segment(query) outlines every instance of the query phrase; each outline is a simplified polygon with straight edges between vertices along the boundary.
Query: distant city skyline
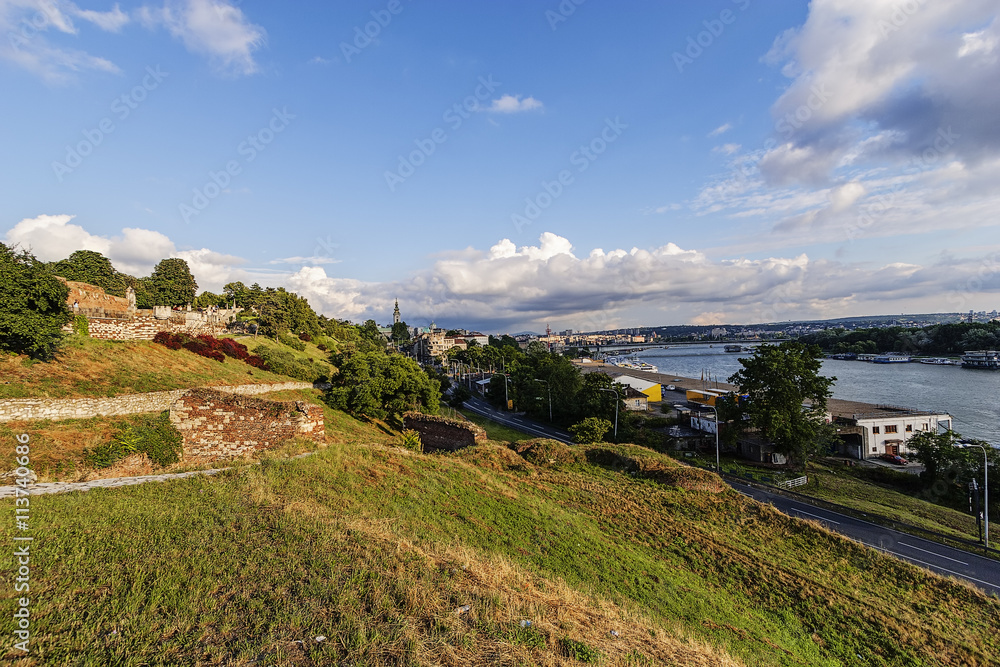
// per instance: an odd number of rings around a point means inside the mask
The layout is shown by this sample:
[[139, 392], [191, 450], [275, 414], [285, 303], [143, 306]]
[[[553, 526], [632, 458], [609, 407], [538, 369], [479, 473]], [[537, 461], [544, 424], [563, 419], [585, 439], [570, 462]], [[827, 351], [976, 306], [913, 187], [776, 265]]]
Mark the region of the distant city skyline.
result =
[[595, 2], [424, 3], [384, 0], [360, 4], [301, 2], [294, 8], [250, 0], [164, 0], [112, 3], [0, 0], [3, 142], [1, 239], [50, 262], [81, 248], [103, 252], [122, 271], [145, 276], [162, 257], [184, 257], [202, 288], [217, 292], [230, 281], [287, 287], [327, 316], [389, 323], [397, 297], [406, 323], [494, 331], [595, 330], [676, 324], [744, 324], [899, 313], [991, 311], [1000, 300], [1000, 124], [1000, 11], [994, 1], [906, 2], [895, 0], [814, 0], [810, 4], [739, 0], [615, 5]]

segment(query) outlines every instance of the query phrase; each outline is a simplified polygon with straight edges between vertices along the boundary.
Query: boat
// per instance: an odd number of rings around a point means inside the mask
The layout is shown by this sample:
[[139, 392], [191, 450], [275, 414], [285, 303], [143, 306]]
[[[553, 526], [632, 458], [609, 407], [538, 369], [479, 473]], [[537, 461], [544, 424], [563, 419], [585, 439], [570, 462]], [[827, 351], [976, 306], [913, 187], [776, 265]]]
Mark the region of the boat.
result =
[[870, 360], [874, 363], [884, 364], [893, 363], [908, 363], [912, 360], [908, 355], [897, 353], [888, 353], [884, 354], [878, 355]]
[[958, 362], [950, 359], [944, 358], [926, 358], [924, 359], [918, 359], [919, 363], [923, 364], [932, 365], [958, 365]]
[[741, 352], [743, 349], [741, 345], [728, 344], [724, 346], [724, 351], [728, 353], [737, 352]]
[[978, 351], [966, 351], [962, 358], [962, 367], [967, 368], [997, 370], [1000, 369], [1000, 352], [993, 350], [980, 350]]
[[606, 362], [617, 367], [654, 373], [659, 373], [658, 367], [641, 360], [637, 357], [633, 356], [628, 358], [618, 357], [609, 357]]

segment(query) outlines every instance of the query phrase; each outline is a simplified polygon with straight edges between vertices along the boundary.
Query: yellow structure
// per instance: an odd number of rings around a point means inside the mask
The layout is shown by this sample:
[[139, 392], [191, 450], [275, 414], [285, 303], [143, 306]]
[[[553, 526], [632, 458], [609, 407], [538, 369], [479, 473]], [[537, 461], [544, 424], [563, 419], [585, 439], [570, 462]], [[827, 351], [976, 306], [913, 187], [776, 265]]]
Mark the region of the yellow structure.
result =
[[656, 402], [662, 401], [662, 388], [661, 384], [625, 375], [614, 377], [614, 382], [629, 386], [647, 396], [647, 401]]

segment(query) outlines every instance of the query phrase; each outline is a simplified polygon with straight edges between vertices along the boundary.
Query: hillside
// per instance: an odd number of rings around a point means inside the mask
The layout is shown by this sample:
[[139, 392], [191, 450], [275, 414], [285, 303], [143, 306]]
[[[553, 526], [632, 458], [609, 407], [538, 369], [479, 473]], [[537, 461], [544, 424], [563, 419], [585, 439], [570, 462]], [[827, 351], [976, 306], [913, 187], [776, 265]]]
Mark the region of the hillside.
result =
[[[58, 352], [54, 361], [36, 361], [22, 355], [0, 355], [0, 398], [18, 398], [37, 397], [70, 398], [116, 395], [207, 386], [286, 382], [294, 378], [252, 367], [231, 357], [220, 363], [185, 350], [172, 351], [161, 345], [146, 341], [109, 341], [73, 336]], [[298, 352], [274, 342], [262, 339], [256, 342], [249, 337], [237, 339], [252, 348], [257, 344], [278, 347], [297, 358], [323, 360], [323, 356], [315, 346], [308, 344], [306, 352]]]
[[[32, 499], [33, 536], [46, 557], [32, 561], [33, 614], [39, 624], [32, 658], [14, 664], [174, 664], [379, 665], [580, 664], [580, 660], [607, 665], [985, 665], [1000, 662], [1000, 640], [995, 636], [1000, 603], [963, 584], [947, 581], [763, 506], [728, 489], [712, 473], [687, 468], [639, 446], [567, 447], [548, 441], [521, 442], [517, 451], [492, 443], [448, 455], [425, 455], [371, 443], [382, 434], [356, 421], [351, 436], [306, 459], [267, 461], [210, 478]], [[12, 619], [5, 616], [0, 631], [10, 638]]]

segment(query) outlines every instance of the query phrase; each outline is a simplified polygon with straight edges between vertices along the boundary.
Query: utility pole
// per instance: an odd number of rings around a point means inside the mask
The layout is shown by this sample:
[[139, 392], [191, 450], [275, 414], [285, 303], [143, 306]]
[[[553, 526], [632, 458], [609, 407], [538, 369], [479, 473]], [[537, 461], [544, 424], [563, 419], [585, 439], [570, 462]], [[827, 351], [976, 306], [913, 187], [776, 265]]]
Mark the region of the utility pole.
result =
[[551, 387], [548, 381], [535, 378], [535, 381], [543, 383], [547, 385], [548, 391], [549, 414], [550, 424], [552, 421], [552, 406], [551, 391]]
[[617, 444], [617, 435], [618, 413], [620, 399], [617, 391], [612, 389], [600, 388], [599, 391], [615, 393], [615, 410], [614, 433], [614, 440]]

